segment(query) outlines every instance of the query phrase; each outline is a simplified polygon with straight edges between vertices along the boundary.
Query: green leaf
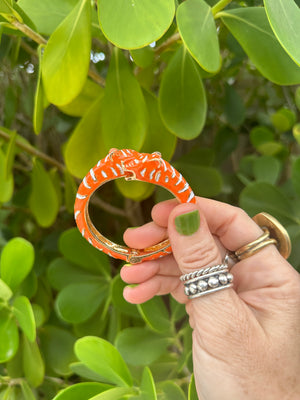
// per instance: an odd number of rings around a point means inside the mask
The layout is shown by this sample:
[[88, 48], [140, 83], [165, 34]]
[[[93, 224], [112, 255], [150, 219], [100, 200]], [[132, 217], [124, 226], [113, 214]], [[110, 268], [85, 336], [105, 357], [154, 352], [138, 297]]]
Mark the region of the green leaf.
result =
[[179, 31], [182, 39], [185, 45], [191, 54], [203, 69], [209, 72], [217, 72], [221, 66], [221, 58], [218, 39], [217, 31], [213, 15], [211, 11], [211, 7], [203, 0], [187, 0], [180, 4], [177, 10], [176, 17]]
[[0, 203], [4, 203], [9, 201], [13, 195], [14, 185], [13, 175], [11, 173], [8, 178], [6, 177], [7, 171], [7, 163], [6, 158], [1, 148], [0, 149]]
[[89, 368], [105, 378], [110, 382], [120, 386], [132, 386], [132, 378], [126, 364], [117, 350], [113, 345], [103, 339], [97, 337], [87, 336], [78, 340], [75, 345], [75, 352], [80, 361], [81, 361]]
[[215, 161], [217, 165], [219, 165], [230, 156], [233, 151], [237, 148], [239, 139], [237, 132], [231, 128], [225, 126], [217, 131], [214, 142], [215, 156]]
[[1, 15], [9, 21], [11, 21], [15, 19], [15, 18], [20, 22], [22, 22], [22, 18], [21, 17], [18, 13], [13, 7], [10, 1], [8, 0], [0, 0], [0, 15]]
[[47, 35], [51, 35], [51, 34], [71, 11], [78, 2], [78, 0], [45, 0], [41, 1], [37, 0], [19, 0], [18, 4], [26, 13], [31, 19], [35, 25], [39, 33]]
[[162, 119], [168, 129], [180, 138], [188, 140], [196, 137], [200, 134], [205, 122], [207, 106], [205, 92], [200, 75], [199, 71], [196, 66], [194, 61], [183, 45], [175, 53], [170, 62], [163, 75], [159, 95], [159, 106]]
[[262, 144], [257, 147], [257, 151], [264, 155], [269, 156], [273, 156], [279, 153], [284, 150], [284, 146], [281, 143], [273, 141], [269, 141], [271, 142], [266, 142]]
[[124, 395], [127, 395], [135, 393], [134, 389], [132, 388], [127, 388], [120, 387], [116, 388], [110, 389], [102, 393], [91, 398], [89, 399], [92, 400], [115, 400], [117, 399], [124, 400], [128, 398], [128, 397]]
[[178, 162], [174, 163], [174, 167], [180, 171], [192, 188], [195, 194], [200, 196], [207, 197], [213, 197], [219, 194], [222, 188], [222, 178], [217, 168], [211, 167], [203, 166], [196, 164], [182, 162], [179, 160]]
[[32, 390], [28, 384], [25, 380], [22, 380], [20, 385], [23, 397], [23, 399], [21, 400], [36, 400], [35, 396]]
[[156, 96], [152, 93], [145, 90], [144, 95], [149, 115], [149, 122], [147, 134], [144, 143], [142, 147], [141, 152], [151, 153], [157, 151], [159, 151], [162, 155], [163, 159], [169, 161], [172, 157], [175, 151], [177, 140], [176, 136], [171, 133], [165, 126], [160, 115], [159, 110], [158, 100]]
[[145, 366], [150, 364], [161, 356], [165, 352], [167, 347], [170, 343], [170, 339], [148, 330], [144, 328], [133, 327], [122, 330], [117, 336], [115, 345], [126, 362], [131, 365], [136, 366]]
[[162, 390], [162, 394], [160, 398], [162, 400], [170, 400], [168, 399], [177, 400], [186, 400], [186, 396], [182, 390], [178, 385], [171, 381], [165, 381], [159, 385], [159, 390]]
[[60, 237], [59, 242], [59, 249], [66, 259], [83, 268], [90, 271], [95, 272], [103, 275], [110, 276], [110, 267], [108, 257], [89, 244], [81, 235], [77, 228], [71, 228], [63, 233]]
[[151, 371], [148, 367], [145, 367], [143, 371], [142, 379], [140, 387], [141, 393], [139, 397], [139, 400], [157, 400], [157, 398], [155, 384]]
[[294, 162], [292, 166], [292, 181], [293, 187], [297, 195], [300, 197], [300, 157], [298, 157]]
[[137, 306], [140, 313], [143, 318], [149, 327], [154, 330], [158, 332], [170, 332], [172, 328], [172, 325], [170, 321], [170, 317], [167, 309], [161, 297], [155, 297], [150, 300]]
[[36, 159], [34, 162], [32, 173], [32, 189], [30, 197], [29, 202], [30, 209], [34, 216], [38, 224], [43, 227], [48, 227], [52, 225], [56, 218], [58, 212], [59, 206], [57, 194], [54, 186], [49, 174], [45, 169], [40, 161]]
[[88, 110], [76, 127], [67, 143], [64, 156], [68, 170], [76, 177], [83, 178], [89, 170], [91, 168], [97, 163], [99, 159], [103, 158], [107, 153], [104, 147], [103, 139], [101, 131], [101, 127], [102, 113], [101, 106], [103, 103], [103, 94], [101, 94]]
[[18, 349], [19, 343], [19, 338], [18, 329], [13, 317], [7, 310], [2, 309], [0, 312], [0, 339], [1, 337], [0, 344], [0, 363], [4, 363], [13, 358], [16, 353]]
[[25, 376], [27, 380], [31, 386], [36, 387], [40, 385], [43, 381], [44, 377], [45, 369], [44, 363], [41, 356], [39, 348], [36, 341], [32, 342], [28, 341], [25, 335], [23, 335], [23, 368]]
[[85, 115], [96, 100], [102, 98], [104, 94], [104, 89], [98, 84], [89, 79], [87, 79], [83, 88], [79, 95], [71, 102], [68, 104], [58, 107], [61, 111], [68, 115], [77, 117], [81, 117]]
[[89, 0], [80, 0], [70, 13], [58, 27], [50, 37], [44, 52], [42, 67], [42, 74], [44, 87], [48, 101], [56, 105], [64, 105], [69, 103], [79, 95], [86, 81], [89, 67], [91, 43], [91, 19], [90, 10], [91, 6]]
[[224, 111], [228, 122], [230, 124], [233, 126], [240, 126], [244, 122], [245, 118], [245, 108], [243, 102], [243, 100], [237, 92], [233, 86], [226, 84], [225, 87]]
[[131, 1], [116, 0], [113, 2], [109, 0], [101, 0], [98, 6], [100, 26], [107, 39], [120, 48], [131, 49], [143, 47], [159, 39], [167, 30], [172, 23], [175, 11], [175, 5], [173, 0], [153, 0], [150, 2], [146, 0], [140, 1], [135, 0]]
[[32, 309], [31, 304], [27, 297], [23, 296], [18, 296], [15, 300], [13, 304], [13, 312], [18, 322], [21, 329], [27, 337], [29, 341], [33, 342], [36, 338], [36, 328], [34, 314]]
[[39, 59], [39, 68], [38, 72], [37, 83], [34, 100], [33, 123], [34, 133], [39, 134], [42, 128], [43, 122], [45, 103], [45, 94], [42, 79], [42, 52], [44, 51], [45, 47], [44, 45], [40, 45], [37, 50]]
[[264, 7], [243, 7], [235, 9], [223, 11], [217, 14], [238, 41], [256, 67], [264, 77], [277, 84], [282, 85], [291, 85], [300, 83], [300, 69], [288, 55], [278, 42], [269, 24]]
[[61, 290], [65, 287], [72, 283], [90, 282], [99, 277], [94, 274], [88, 272], [80, 268], [74, 264], [63, 258], [57, 258], [51, 262], [47, 270], [47, 276], [48, 280], [53, 288], [57, 290]]
[[43, 308], [39, 305], [34, 303], [32, 304], [31, 304], [34, 316], [35, 322], [36, 327], [38, 328], [44, 324], [45, 320], [45, 314]]
[[[138, 151], [144, 142], [148, 124], [148, 115], [142, 91], [136, 79], [133, 74], [125, 57], [121, 51], [116, 48], [114, 48], [107, 75], [105, 93], [102, 106], [102, 132], [104, 144], [107, 151], [111, 148], [133, 148]], [[116, 5], [114, 3], [114, 10]]]
[[284, 225], [288, 225], [294, 223], [300, 223], [295, 217], [293, 210], [293, 203], [277, 188], [269, 183], [261, 182], [256, 182], [248, 185], [240, 194], [240, 206], [248, 212], [252, 216], [263, 211], [272, 215], [280, 221]]
[[275, 113], [271, 116], [271, 121], [274, 127], [278, 129], [281, 132], [285, 132], [291, 129], [295, 123], [296, 121], [296, 116], [294, 112], [286, 108], [281, 108]]
[[281, 165], [280, 161], [276, 158], [271, 156], [262, 156], [254, 160], [253, 165], [253, 170], [256, 181], [260, 181], [269, 183], [275, 185], [279, 177], [279, 176], [281, 169]]
[[195, 384], [195, 380], [194, 375], [193, 373], [191, 379], [189, 386], [188, 393], [188, 400], [198, 400], [198, 396]]
[[136, 305], [129, 303], [124, 299], [123, 295], [123, 291], [126, 285], [122, 280], [120, 276], [121, 275], [116, 275], [113, 280], [112, 282], [111, 289], [112, 303], [114, 307], [118, 310], [122, 312], [122, 313], [135, 318], [139, 318], [139, 314]]
[[300, 39], [300, 32], [299, 28], [300, 24], [300, 11], [299, 7], [294, 0], [264, 0], [265, 9], [271, 26], [275, 35], [282, 46], [294, 61], [300, 66], [300, 51], [299, 47]]
[[142, 48], [130, 51], [131, 57], [132, 55], [133, 60], [139, 67], [144, 68], [148, 67], [149, 66], [153, 63], [154, 59], [154, 53], [153, 49], [149, 46], [147, 46]]
[[32, 269], [34, 261], [34, 249], [30, 242], [20, 237], [18, 237], [10, 240], [5, 246], [2, 251], [0, 263], [1, 279], [14, 291], [26, 277]]
[[116, 186], [123, 196], [132, 199], [136, 201], [140, 201], [144, 200], [152, 195], [152, 194], [155, 189], [155, 185], [146, 182], [136, 181], [127, 181], [124, 179], [119, 179], [115, 181]]
[[92, 397], [107, 390], [111, 388], [111, 386], [105, 384], [94, 382], [84, 382], [80, 383], [74, 384], [64, 389], [57, 394], [52, 400], [88, 400]]
[[102, 382], [100, 383], [106, 382], [106, 379], [104, 378], [100, 375], [90, 369], [83, 363], [79, 362], [75, 362], [75, 363], [70, 364], [70, 368], [73, 372], [79, 376], [84, 378], [84, 379], [97, 382]]
[[298, 144], [300, 144], [300, 123], [298, 123], [294, 125], [293, 130], [293, 135]]
[[67, 286], [60, 292], [56, 300], [56, 307], [59, 314], [62, 319], [70, 323], [80, 323], [85, 321], [93, 315], [109, 293], [109, 287], [106, 280], [101, 277], [90, 282], [74, 283]]
[[13, 294], [9, 286], [1, 279], [0, 280], [0, 299], [7, 301], [11, 298]]
[[46, 363], [47, 367], [51, 369], [56, 374], [60, 376], [69, 376], [72, 372], [69, 367], [69, 364], [77, 360], [76, 359], [73, 348], [76, 340], [75, 336], [70, 332], [64, 329], [54, 326], [44, 326], [40, 334], [41, 347]]
[[264, 126], [255, 126], [250, 132], [250, 141], [255, 148], [258, 149], [262, 144], [273, 141], [275, 136], [273, 132], [268, 128]]

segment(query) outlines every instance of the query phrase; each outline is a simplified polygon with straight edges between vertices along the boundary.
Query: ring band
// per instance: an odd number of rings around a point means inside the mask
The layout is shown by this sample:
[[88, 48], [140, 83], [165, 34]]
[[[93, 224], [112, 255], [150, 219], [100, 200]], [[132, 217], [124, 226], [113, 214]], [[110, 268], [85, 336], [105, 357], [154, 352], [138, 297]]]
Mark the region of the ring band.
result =
[[200, 268], [202, 269], [181, 276], [180, 279], [184, 284], [184, 291], [188, 298], [192, 299], [196, 298], [225, 289], [229, 288], [233, 286], [233, 275], [229, 272], [227, 263], [222, 263], [224, 264], [214, 265], [215, 266]]
[[288, 258], [291, 252], [291, 242], [288, 234], [284, 227], [272, 216], [266, 213], [259, 213], [253, 217], [253, 220], [263, 229], [264, 233], [257, 239], [241, 247], [234, 252], [231, 253], [230, 257], [236, 261], [240, 261], [253, 255], [263, 248], [271, 244], [275, 244], [278, 250], [282, 256], [286, 259]]
[[74, 209], [75, 220], [79, 230], [84, 238], [95, 247], [101, 251], [115, 258], [121, 259], [132, 264], [165, 256], [172, 252], [169, 240], [165, 240], [153, 246], [140, 250], [116, 244], [105, 237], [99, 232], [93, 224], [90, 218], [88, 208], [90, 198], [95, 191], [106, 182], [120, 178], [124, 178], [129, 181], [134, 180], [147, 182], [161, 186], [168, 190], [182, 203], [196, 203], [195, 195], [189, 185], [180, 173], [171, 165], [162, 158], [160, 152], [155, 152], [151, 154], [138, 152], [133, 150], [127, 149], [120, 150], [116, 149], [111, 149], [108, 155], [97, 163], [83, 179], [78, 189], [75, 202]]

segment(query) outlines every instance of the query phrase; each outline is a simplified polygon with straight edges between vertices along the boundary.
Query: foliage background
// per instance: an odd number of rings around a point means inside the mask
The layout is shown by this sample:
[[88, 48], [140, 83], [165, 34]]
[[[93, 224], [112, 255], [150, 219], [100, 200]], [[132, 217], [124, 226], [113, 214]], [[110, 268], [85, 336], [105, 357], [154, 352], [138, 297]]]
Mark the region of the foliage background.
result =
[[[143, 1], [105, 0], [0, 0], [0, 244], [2, 249], [0, 263], [0, 399], [98, 400], [105, 399], [176, 400], [197, 399], [192, 377], [191, 334], [183, 307], [167, 296], [136, 306], [128, 304], [122, 298], [123, 284], [118, 274], [120, 263], [101, 254], [82, 239], [74, 224], [73, 206], [77, 185], [90, 168], [112, 147], [132, 148], [146, 152], [158, 151], [183, 173], [197, 195], [215, 198], [242, 207], [251, 215], [264, 211], [271, 213], [287, 227], [294, 245], [290, 260], [296, 269], [300, 267], [300, 86], [300, 19], [299, 0], [256, 0], [240, 1], [188, 0], [184, 1], [162, 0]], [[124, 228], [148, 222], [152, 204], [169, 197], [165, 191], [144, 183], [116, 181], [105, 186], [92, 200], [91, 215], [104, 234], [117, 242], [121, 242]]]

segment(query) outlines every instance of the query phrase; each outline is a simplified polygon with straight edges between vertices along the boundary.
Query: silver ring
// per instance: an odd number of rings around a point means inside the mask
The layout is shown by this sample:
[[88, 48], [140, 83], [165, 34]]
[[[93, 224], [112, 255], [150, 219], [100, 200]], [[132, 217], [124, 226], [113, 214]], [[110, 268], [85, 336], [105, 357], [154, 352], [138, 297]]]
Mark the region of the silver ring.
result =
[[181, 276], [180, 279], [184, 284], [185, 287], [184, 290], [189, 299], [193, 299], [199, 297], [212, 293], [225, 289], [229, 288], [233, 286], [233, 275], [229, 272], [228, 267], [228, 258], [226, 255], [224, 263], [208, 267], [201, 268], [201, 269]]

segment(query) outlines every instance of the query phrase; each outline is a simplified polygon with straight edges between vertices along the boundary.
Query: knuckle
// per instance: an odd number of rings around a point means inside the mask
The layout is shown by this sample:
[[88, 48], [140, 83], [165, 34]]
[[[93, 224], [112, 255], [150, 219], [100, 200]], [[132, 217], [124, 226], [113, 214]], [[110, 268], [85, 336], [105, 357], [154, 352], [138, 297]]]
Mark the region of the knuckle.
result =
[[194, 270], [195, 268], [199, 268], [203, 267], [212, 263], [216, 263], [220, 262], [221, 258], [217, 247], [214, 242], [210, 239], [209, 241], [200, 241], [195, 243], [183, 252], [177, 259], [179, 266], [185, 270]]

